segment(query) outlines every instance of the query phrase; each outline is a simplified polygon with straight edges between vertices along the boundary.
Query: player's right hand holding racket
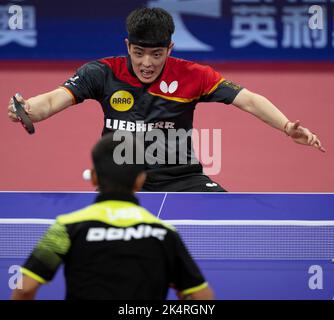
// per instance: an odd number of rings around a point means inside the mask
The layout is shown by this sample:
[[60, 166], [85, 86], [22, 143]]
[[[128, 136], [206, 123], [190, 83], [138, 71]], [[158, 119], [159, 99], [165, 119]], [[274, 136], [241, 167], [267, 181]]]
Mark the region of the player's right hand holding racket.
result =
[[10, 119], [14, 122], [20, 122], [29, 134], [33, 134], [35, 131], [33, 124], [30, 118], [29, 117], [30, 106], [29, 106], [28, 102], [25, 101], [21, 95], [17, 93], [15, 96], [10, 99], [8, 109], [8, 115]]
[[[12, 122], [19, 122], [19, 120], [14, 110], [14, 103], [13, 98], [10, 98], [8, 106], [8, 116]], [[15, 96], [17, 100], [22, 106], [27, 114], [29, 114], [30, 107], [29, 105], [19, 93], [16, 93]]]

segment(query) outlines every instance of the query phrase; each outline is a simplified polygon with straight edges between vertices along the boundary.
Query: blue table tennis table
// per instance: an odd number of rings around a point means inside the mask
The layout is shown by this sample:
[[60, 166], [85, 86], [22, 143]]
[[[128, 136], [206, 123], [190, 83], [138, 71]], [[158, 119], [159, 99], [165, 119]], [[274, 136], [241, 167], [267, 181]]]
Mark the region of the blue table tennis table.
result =
[[[141, 205], [160, 218], [175, 225], [207, 279], [213, 288], [218, 299], [334, 299], [334, 193], [225, 193], [137, 193]], [[0, 300], [9, 299], [10, 293], [9, 283], [11, 277], [10, 266], [21, 265], [38, 239], [58, 215], [74, 211], [93, 203], [97, 193], [85, 192], [0, 192]], [[63, 299], [65, 291], [62, 270], [60, 270], [52, 283], [41, 287], [37, 299]], [[171, 291], [169, 299], [176, 298]]]

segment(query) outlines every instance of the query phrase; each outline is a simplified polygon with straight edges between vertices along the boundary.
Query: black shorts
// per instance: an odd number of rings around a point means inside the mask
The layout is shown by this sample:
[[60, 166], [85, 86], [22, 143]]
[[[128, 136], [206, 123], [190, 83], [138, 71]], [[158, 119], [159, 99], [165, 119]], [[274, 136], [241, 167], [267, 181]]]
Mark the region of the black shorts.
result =
[[217, 183], [213, 181], [207, 176], [203, 174], [202, 170], [202, 166], [198, 165], [188, 165], [186, 166], [179, 166], [165, 170], [156, 170], [147, 172], [147, 179], [141, 191], [146, 192], [225, 192], [227, 191]]

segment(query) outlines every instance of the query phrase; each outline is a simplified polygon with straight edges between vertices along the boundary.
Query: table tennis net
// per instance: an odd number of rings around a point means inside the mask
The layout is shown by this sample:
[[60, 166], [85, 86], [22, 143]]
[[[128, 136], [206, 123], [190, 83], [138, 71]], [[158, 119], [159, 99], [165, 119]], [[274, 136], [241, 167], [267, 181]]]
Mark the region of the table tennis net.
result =
[[[165, 221], [175, 226], [193, 257], [198, 260], [328, 260], [332, 260], [334, 256], [334, 221], [290, 221], [261, 220], [243, 221], [229, 220], [171, 220]], [[54, 220], [44, 219], [0, 219], [0, 259], [15, 258], [27, 258], [34, 246]]]

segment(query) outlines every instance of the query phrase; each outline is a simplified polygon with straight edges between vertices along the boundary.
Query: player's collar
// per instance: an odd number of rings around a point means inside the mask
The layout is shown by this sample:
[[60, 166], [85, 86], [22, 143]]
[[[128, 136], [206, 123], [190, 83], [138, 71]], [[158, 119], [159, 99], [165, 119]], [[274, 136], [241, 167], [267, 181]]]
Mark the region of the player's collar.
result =
[[118, 201], [122, 201], [131, 202], [137, 205], [139, 205], [139, 202], [136, 196], [132, 194], [123, 193], [117, 192], [110, 192], [106, 193], [99, 193], [95, 200], [95, 203], [112, 200]]

